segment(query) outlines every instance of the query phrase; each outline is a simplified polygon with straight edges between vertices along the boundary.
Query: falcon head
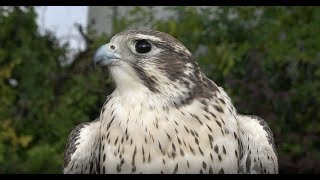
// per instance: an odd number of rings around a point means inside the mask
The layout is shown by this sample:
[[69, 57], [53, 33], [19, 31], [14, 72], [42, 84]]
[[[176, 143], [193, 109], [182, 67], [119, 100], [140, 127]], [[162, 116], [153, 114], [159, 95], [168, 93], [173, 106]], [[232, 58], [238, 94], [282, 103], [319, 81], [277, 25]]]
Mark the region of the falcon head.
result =
[[195, 91], [203, 90], [203, 85], [208, 86], [213, 85], [207, 80], [203, 80], [204, 75], [200, 71], [194, 58], [188, 49], [172, 36], [162, 32], [151, 30], [128, 30], [120, 33], [112, 37], [109, 43], [102, 45], [97, 51], [93, 59], [94, 66], [108, 67], [115, 82], [118, 90], [128, 89], [133, 92], [137, 88], [140, 92], [143, 88], [145, 93], [161, 94], [164, 96], [168, 96], [171, 98], [177, 98], [183, 101], [183, 99], [189, 98], [194, 94], [199, 94], [199, 92], [195, 93]]

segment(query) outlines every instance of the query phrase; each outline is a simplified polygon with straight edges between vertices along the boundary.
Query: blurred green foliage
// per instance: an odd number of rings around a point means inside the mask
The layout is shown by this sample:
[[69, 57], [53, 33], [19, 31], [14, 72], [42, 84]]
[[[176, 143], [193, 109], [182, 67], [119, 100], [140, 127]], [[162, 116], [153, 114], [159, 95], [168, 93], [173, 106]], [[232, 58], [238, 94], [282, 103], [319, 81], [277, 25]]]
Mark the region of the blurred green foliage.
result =
[[[74, 62], [66, 63], [67, 45], [61, 47], [52, 33], [48, 32], [40, 36], [35, 20], [36, 16], [33, 7], [13, 7], [11, 8], [0, 8], [0, 162], [0, 173], [61, 173], [63, 166], [63, 152], [67, 137], [73, 127], [82, 122], [93, 120], [99, 116], [99, 111], [107, 95], [115, 88], [108, 73], [100, 69], [93, 71], [91, 67], [91, 58], [96, 49], [107, 41], [112, 35], [136, 24], [150, 26], [155, 29], [169, 33], [181, 41], [195, 56], [205, 74], [228, 92], [239, 112], [243, 114], [255, 114], [265, 119], [273, 130], [279, 155], [280, 173], [320, 172], [320, 110], [320, 38], [320, 7], [209, 7], [204, 8], [186, 7], [168, 7], [168, 11], [174, 11], [176, 16], [161, 20], [154, 18], [153, 9], [134, 7], [124, 18], [114, 18], [113, 33], [97, 37], [89, 30], [86, 50], [76, 55]], [[12, 84], [13, 79], [17, 81], [17, 85]]]

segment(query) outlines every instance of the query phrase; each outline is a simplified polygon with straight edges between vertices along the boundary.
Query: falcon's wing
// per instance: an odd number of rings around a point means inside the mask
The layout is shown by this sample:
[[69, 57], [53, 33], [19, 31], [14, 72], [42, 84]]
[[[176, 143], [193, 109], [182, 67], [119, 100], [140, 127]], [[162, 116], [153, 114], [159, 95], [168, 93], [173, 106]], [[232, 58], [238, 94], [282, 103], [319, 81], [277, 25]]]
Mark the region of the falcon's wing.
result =
[[97, 119], [94, 121], [80, 124], [75, 127], [72, 131], [69, 136], [64, 155], [64, 168], [63, 173], [67, 174], [72, 173], [70, 174], [87, 173], [93, 173], [100, 171], [96, 167], [96, 163], [95, 157], [98, 157], [98, 154], [92, 154], [92, 152], [98, 153], [99, 151], [95, 151], [95, 149], [99, 148], [99, 139], [96, 137], [101, 137], [98, 135], [100, 132], [100, 121]]
[[239, 125], [240, 155], [239, 169], [240, 173], [278, 173], [278, 160], [276, 151], [274, 141], [273, 135], [269, 127], [266, 122], [262, 119], [256, 116], [251, 116], [237, 115]]

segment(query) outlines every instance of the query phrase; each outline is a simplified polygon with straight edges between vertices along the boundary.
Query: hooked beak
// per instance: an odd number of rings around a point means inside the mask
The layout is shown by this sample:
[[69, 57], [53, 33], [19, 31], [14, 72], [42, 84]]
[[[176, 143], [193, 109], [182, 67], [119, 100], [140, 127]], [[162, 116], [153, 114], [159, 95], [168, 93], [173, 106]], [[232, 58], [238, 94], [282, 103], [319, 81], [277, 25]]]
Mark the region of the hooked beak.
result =
[[114, 52], [108, 49], [109, 45], [108, 44], [104, 44], [106, 45], [101, 46], [96, 52], [93, 58], [93, 67], [94, 69], [96, 65], [103, 66], [108, 66], [110, 65], [117, 60], [121, 58], [121, 56]]

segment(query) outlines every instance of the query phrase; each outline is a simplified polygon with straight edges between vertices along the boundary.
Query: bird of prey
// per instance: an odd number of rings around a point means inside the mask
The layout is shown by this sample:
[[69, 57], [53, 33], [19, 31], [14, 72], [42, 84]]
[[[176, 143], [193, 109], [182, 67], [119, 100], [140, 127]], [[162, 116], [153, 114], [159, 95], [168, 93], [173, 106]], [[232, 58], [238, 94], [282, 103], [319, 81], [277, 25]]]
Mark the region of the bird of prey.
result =
[[223, 88], [219, 87], [202, 72], [190, 51], [182, 44], [172, 36], [162, 32], [151, 30], [128, 30], [115, 35], [108, 43], [101, 46], [97, 51], [93, 59], [94, 65], [109, 69], [117, 87], [107, 98], [101, 110], [99, 118], [91, 122], [84, 123], [75, 127], [69, 137], [64, 156], [64, 173], [221, 173], [278, 173], [278, 160], [272, 133], [266, 122], [257, 116], [238, 114], [229, 97]]

